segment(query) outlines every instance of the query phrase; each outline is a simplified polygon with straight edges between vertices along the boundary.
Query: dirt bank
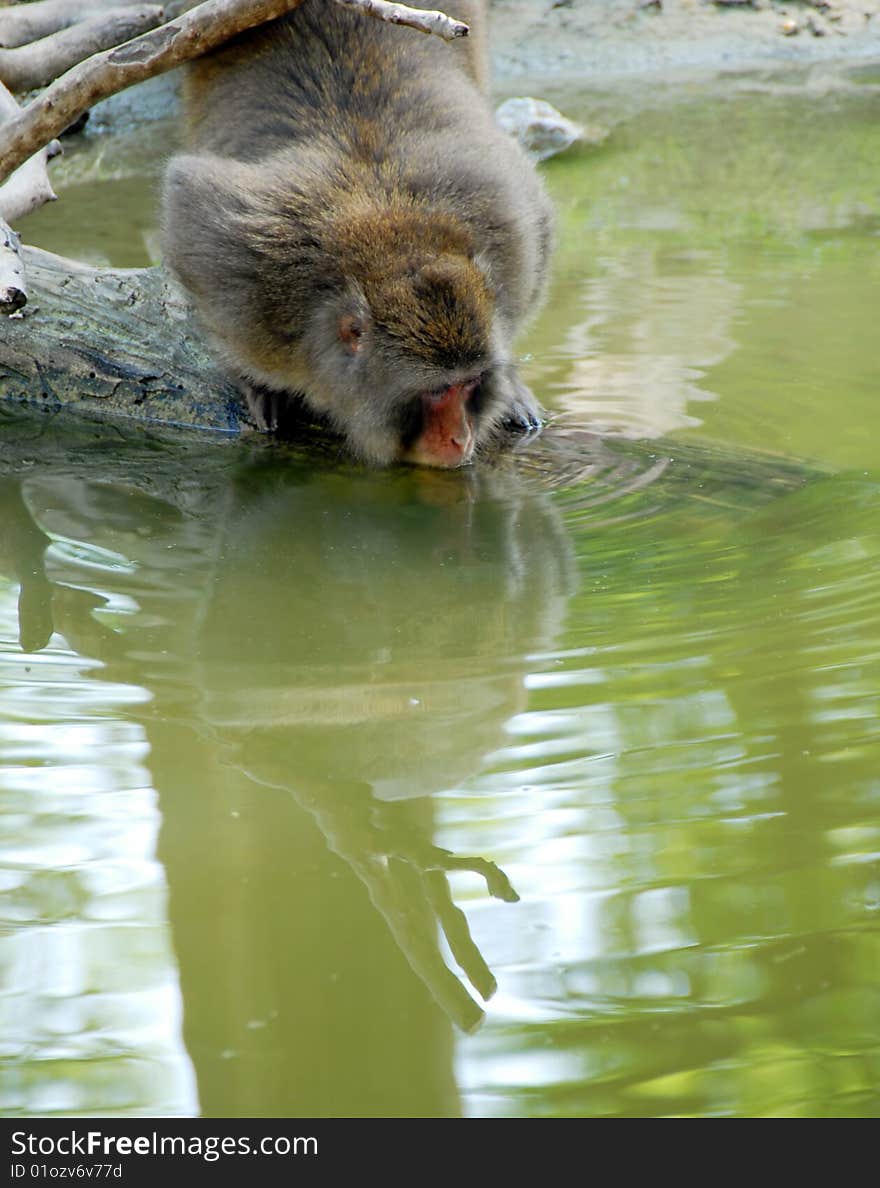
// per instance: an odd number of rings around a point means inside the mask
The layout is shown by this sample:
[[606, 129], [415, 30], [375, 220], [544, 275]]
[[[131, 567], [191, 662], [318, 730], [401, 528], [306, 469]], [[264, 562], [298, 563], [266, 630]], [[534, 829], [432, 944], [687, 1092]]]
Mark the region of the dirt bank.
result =
[[520, 80], [553, 79], [554, 88], [576, 82], [588, 86], [618, 79], [661, 78], [668, 83], [683, 82], [724, 72], [837, 63], [849, 65], [880, 63], [880, 0], [819, 0], [778, 3], [767, 0], [713, 2], [704, 0], [493, 0], [493, 53], [498, 86], [511, 91]]

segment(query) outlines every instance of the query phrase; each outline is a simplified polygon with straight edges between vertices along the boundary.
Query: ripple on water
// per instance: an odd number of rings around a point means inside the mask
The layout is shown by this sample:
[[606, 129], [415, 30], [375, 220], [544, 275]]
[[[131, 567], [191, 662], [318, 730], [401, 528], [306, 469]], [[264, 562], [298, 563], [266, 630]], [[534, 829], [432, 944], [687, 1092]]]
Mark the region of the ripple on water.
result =
[[[349, 861], [358, 875], [417, 862], [384, 853], [380, 825], [399, 807], [453, 855], [485, 855], [505, 870], [521, 900], [493, 901], [474, 871], [453, 870], [450, 884], [499, 987], [482, 1032], [458, 1042], [456, 1074], [466, 1109], [505, 1113], [732, 1112], [864, 1103], [872, 1061], [879, 901], [877, 772], [880, 605], [870, 578], [878, 554], [877, 488], [870, 479], [821, 475], [756, 456], [745, 473], [720, 451], [663, 452], [571, 435], [562, 423], [539, 448], [451, 485], [446, 477], [252, 474], [229, 501], [210, 500], [187, 515], [150, 518], [149, 505], [78, 482], [65, 509], [64, 486], [39, 479], [58, 540], [47, 557], [61, 631], [35, 656], [18, 651], [17, 588], [0, 590], [0, 712], [4, 917], [12, 931], [0, 971], [14, 1031], [4, 1036], [14, 1073], [4, 1110], [195, 1110], [192, 1074], [180, 1041], [180, 1002], [168, 923], [166, 872], [158, 863], [155, 770], [179, 766], [188, 785], [165, 823], [195, 885], [214, 848], [241, 875], [222, 921], [223, 951], [244, 945], [264, 983], [253, 938], [270, 933], [278, 903], [337, 902], [311, 869]], [[331, 938], [348, 920], [319, 916], [322, 930], [289, 990], [337, 972]], [[279, 813], [279, 792], [299, 801], [296, 835], [269, 837], [259, 831]], [[210, 847], [196, 827], [203, 811], [213, 822]], [[271, 905], [258, 897], [263, 874], [274, 879]], [[344, 797], [356, 779], [370, 811]], [[87, 1068], [76, 1090], [65, 1060]]]
[[125, 715], [147, 699], [144, 689], [92, 679], [103, 667], [57, 644], [37, 655], [19, 652], [16, 595], [10, 588], [0, 591], [0, 879], [3, 889], [0, 913], [6, 934], [0, 947], [0, 996], [3, 1018], [1, 1111], [8, 1114], [151, 1112], [161, 1103], [170, 1113], [189, 1112], [192, 1100], [191, 1072], [180, 1050], [180, 1003], [177, 976], [167, 934], [165, 878], [155, 856], [158, 821], [143, 729]]

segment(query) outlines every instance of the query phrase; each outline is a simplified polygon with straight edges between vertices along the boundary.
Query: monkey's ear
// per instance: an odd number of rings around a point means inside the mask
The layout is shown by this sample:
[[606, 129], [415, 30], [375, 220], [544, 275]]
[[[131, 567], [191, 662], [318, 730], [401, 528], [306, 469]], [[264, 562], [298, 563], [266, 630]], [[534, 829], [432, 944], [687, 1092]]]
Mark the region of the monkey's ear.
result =
[[350, 311], [343, 314], [339, 319], [338, 328], [339, 337], [346, 349], [353, 354], [358, 353], [363, 347], [363, 338], [365, 330], [365, 323], [363, 318], [356, 313]]
[[359, 284], [350, 281], [338, 311], [336, 328], [339, 339], [346, 351], [352, 355], [356, 355], [363, 350], [371, 323], [371, 311], [365, 295]]

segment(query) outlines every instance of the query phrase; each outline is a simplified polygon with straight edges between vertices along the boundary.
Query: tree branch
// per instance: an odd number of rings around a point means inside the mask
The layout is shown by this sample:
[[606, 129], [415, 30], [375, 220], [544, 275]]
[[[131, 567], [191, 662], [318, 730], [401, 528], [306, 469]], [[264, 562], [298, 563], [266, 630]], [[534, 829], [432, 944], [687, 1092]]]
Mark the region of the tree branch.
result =
[[[302, 0], [204, 0], [201, 4], [162, 26], [112, 49], [94, 55], [66, 72], [6, 124], [0, 134], [0, 183], [42, 146], [61, 133], [96, 102], [220, 46], [230, 38], [254, 26], [276, 18], [298, 7]], [[425, 12], [383, 0], [334, 0], [338, 4], [393, 23], [403, 23], [450, 39], [466, 35], [468, 27], [437, 12]]]
[[[54, 141], [47, 146], [42, 148], [22, 164], [0, 187], [0, 218], [12, 223], [37, 209], [45, 203], [56, 199], [47, 172], [47, 162], [60, 151], [60, 146]], [[0, 136], [4, 122], [13, 119], [21, 113], [16, 100], [0, 82]]]
[[58, 135], [97, 102], [117, 92], [168, 70], [217, 47], [240, 32], [297, 8], [303, 0], [255, 0], [242, 4], [240, 0], [206, 0], [176, 19], [121, 45], [94, 55], [75, 66], [51, 85], [7, 123], [0, 134], [0, 182], [43, 144]]
[[88, 18], [79, 23], [17, 48], [0, 49], [0, 79], [14, 92], [26, 91], [45, 86], [77, 64], [99, 51], [114, 47], [159, 25], [164, 19], [164, 11], [160, 6], [140, 4], [136, 7], [118, 7]]
[[26, 4], [0, 9], [0, 48], [14, 48], [31, 43], [74, 25], [89, 17], [112, 8], [132, 7], [142, 0], [37, 0]]
[[417, 9], [389, 0], [334, 0], [341, 7], [358, 11], [386, 22], [410, 27], [426, 34], [432, 34], [449, 41], [467, 36], [470, 30], [468, 25], [454, 19], [439, 11]]

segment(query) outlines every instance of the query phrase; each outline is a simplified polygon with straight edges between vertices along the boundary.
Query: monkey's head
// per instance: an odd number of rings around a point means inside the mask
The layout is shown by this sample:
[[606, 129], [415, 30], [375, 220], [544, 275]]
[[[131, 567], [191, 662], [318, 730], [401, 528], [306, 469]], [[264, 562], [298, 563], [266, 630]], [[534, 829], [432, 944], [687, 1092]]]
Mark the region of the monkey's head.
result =
[[[166, 260], [196, 299], [203, 318], [236, 371], [262, 391], [299, 395], [340, 433], [357, 456], [379, 466], [402, 460], [449, 469], [465, 464], [503, 419], [511, 418], [527, 429], [539, 425], [537, 407], [508, 360], [510, 330], [500, 315], [492, 277], [466, 218], [389, 187], [379, 203], [368, 186], [316, 173], [309, 186], [294, 187], [281, 156], [254, 168], [216, 158], [179, 156], [171, 165], [166, 183], [164, 233]], [[307, 174], [307, 148], [301, 149], [297, 168]]]
[[461, 225], [446, 219], [416, 220], [387, 215], [359, 221], [334, 236], [333, 253], [342, 265], [342, 285], [317, 308], [307, 326], [303, 342], [311, 376], [310, 400], [325, 412], [361, 457], [380, 465], [399, 460], [452, 469], [469, 461], [476, 447], [497, 421], [501, 406], [495, 372], [501, 363], [491, 282]]

